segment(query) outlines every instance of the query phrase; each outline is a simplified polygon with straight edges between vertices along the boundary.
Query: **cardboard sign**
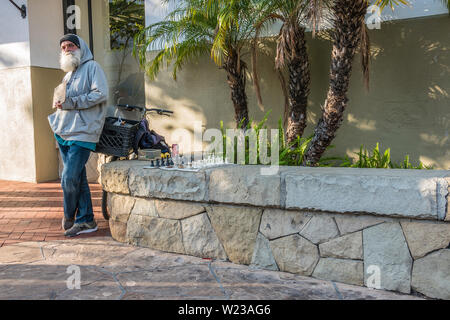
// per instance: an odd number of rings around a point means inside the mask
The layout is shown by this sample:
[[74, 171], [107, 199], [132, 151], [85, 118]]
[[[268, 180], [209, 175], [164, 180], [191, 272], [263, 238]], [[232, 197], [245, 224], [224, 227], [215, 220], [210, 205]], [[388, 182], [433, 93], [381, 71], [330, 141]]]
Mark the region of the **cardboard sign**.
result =
[[53, 108], [56, 108], [55, 104], [58, 103], [56, 102], [62, 103], [65, 101], [66, 95], [66, 82], [64, 81], [54, 89], [53, 102]]

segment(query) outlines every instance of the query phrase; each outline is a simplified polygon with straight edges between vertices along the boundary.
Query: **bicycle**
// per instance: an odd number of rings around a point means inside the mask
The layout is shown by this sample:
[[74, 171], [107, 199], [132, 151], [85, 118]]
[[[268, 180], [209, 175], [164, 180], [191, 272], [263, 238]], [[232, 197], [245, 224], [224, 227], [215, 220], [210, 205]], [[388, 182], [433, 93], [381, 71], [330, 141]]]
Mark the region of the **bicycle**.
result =
[[[139, 146], [135, 145], [135, 140], [141, 121], [146, 119], [146, 115], [155, 112], [160, 115], [170, 116], [174, 111], [157, 108], [149, 108], [125, 104], [117, 104], [116, 107], [125, 109], [125, 111], [132, 112], [138, 111], [140, 120], [124, 119], [120, 116], [116, 117], [107, 117], [105, 120], [105, 124], [98, 144], [95, 152], [104, 154], [111, 157], [107, 163], [119, 160], [123, 160], [127, 159], [134, 154], [137, 156]], [[102, 205], [101, 203], [103, 217], [108, 221], [110, 217], [107, 207], [107, 192], [103, 189], [102, 196]], [[169, 155], [170, 153], [170, 146], [169, 149]]]

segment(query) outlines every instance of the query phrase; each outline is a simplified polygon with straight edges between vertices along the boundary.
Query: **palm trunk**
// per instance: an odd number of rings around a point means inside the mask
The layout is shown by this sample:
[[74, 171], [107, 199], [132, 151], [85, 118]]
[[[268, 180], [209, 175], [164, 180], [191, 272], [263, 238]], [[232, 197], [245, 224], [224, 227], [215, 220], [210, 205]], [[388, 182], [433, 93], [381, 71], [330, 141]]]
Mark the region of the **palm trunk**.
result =
[[335, 0], [333, 7], [334, 22], [333, 43], [331, 62], [329, 88], [322, 112], [322, 116], [315, 129], [313, 138], [305, 156], [304, 164], [309, 165], [316, 165], [327, 148], [335, 137], [337, 131], [343, 120], [343, 114], [348, 102], [347, 95], [355, 52], [360, 42], [360, 35], [367, 9], [367, 0]]
[[227, 81], [231, 90], [231, 98], [235, 111], [235, 115], [236, 127], [239, 128], [240, 123], [242, 128], [246, 128], [249, 122], [248, 110], [247, 97], [245, 90], [246, 83], [245, 72], [246, 65], [243, 61], [239, 59], [238, 55], [233, 51], [226, 59], [223, 66], [227, 73]]
[[306, 48], [305, 33], [305, 29], [296, 24], [289, 27], [290, 31], [286, 32], [286, 37], [292, 37], [291, 41], [286, 41], [289, 45], [286, 60], [286, 64], [289, 75], [288, 116], [287, 120], [286, 135], [287, 143], [290, 144], [294, 143], [297, 138], [302, 136], [307, 123], [306, 111], [307, 109], [307, 101], [309, 93], [310, 79], [310, 75], [309, 62]]

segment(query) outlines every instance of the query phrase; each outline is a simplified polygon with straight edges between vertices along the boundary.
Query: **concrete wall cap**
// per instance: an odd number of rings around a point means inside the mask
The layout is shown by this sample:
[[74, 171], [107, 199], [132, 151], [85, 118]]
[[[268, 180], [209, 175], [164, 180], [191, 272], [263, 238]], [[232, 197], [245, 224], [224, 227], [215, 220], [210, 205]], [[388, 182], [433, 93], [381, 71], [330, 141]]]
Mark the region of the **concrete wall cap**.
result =
[[[281, 167], [274, 175], [263, 175], [260, 170], [265, 166], [255, 165], [242, 166], [238, 165], [222, 166], [204, 169], [197, 172], [179, 171], [165, 171], [158, 169], [143, 169], [150, 162], [133, 160], [109, 163], [103, 166], [102, 181], [103, 187], [112, 185], [106, 182], [125, 181], [124, 179], [114, 179], [114, 175], [127, 172], [127, 180], [130, 194], [135, 196], [203, 202], [222, 203], [272, 208], [310, 210], [344, 213], [350, 212], [419, 219], [444, 220], [447, 213], [450, 178], [450, 170], [365, 169], [359, 168], [335, 168]], [[158, 184], [171, 183], [165, 187]]]

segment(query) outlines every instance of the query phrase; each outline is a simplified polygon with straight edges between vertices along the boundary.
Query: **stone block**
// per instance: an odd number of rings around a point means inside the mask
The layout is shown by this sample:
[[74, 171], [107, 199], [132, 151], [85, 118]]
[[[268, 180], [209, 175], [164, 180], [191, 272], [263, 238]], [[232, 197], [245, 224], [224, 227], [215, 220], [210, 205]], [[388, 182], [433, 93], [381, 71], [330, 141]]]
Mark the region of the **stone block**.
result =
[[339, 236], [339, 232], [337, 228], [336, 224], [332, 216], [319, 214], [312, 217], [303, 229], [301, 230], [300, 235], [301, 235], [310, 241], [315, 244], [322, 243]]
[[309, 213], [305, 212], [282, 210], [283, 209], [265, 209], [262, 216], [260, 228], [260, 232], [266, 237], [271, 240], [280, 237], [300, 232], [310, 219], [313, 216]]
[[364, 267], [362, 261], [358, 261], [345, 259], [327, 258], [321, 258], [318, 263], [312, 275], [314, 277], [320, 279], [335, 281], [343, 283], [357, 285], [361, 286], [364, 285]]
[[121, 242], [126, 243], [128, 239], [127, 236], [127, 223], [122, 222], [120, 221], [116, 221], [112, 219], [109, 220], [109, 225], [112, 238], [117, 241]]
[[231, 262], [249, 265], [251, 261], [257, 236], [260, 221], [262, 213], [262, 209], [228, 206], [208, 206], [207, 210], [212, 226], [224, 248]]
[[156, 199], [155, 201], [155, 205], [157, 213], [160, 217], [170, 219], [183, 219], [188, 217], [193, 216], [206, 211], [205, 207], [202, 205], [197, 203], [193, 203], [181, 201], [164, 200]]
[[179, 221], [138, 215], [130, 215], [127, 226], [127, 235], [128, 241], [132, 244], [168, 252], [186, 254], [183, 245], [181, 227]]
[[127, 223], [129, 217], [132, 209], [135, 203], [135, 199], [129, 196], [111, 193], [107, 193], [107, 206], [108, 212], [110, 216], [110, 219], [124, 223]]
[[365, 229], [363, 231], [364, 265], [365, 263], [365, 283], [367, 286], [367, 280], [370, 275], [367, 271], [369, 266], [375, 266], [379, 268], [380, 272], [380, 283], [381, 289], [391, 290], [406, 293], [410, 293], [411, 285], [411, 277], [412, 261], [406, 241], [399, 222], [393, 223], [385, 223]]
[[258, 234], [252, 258], [251, 265], [253, 267], [271, 270], [277, 271], [279, 270], [272, 252], [270, 247], [269, 240], [264, 237], [260, 232]]
[[206, 213], [204, 213], [181, 220], [183, 238], [183, 242], [186, 254], [199, 257], [206, 258], [223, 259], [224, 261], [227, 257], [223, 247], [213, 229]]
[[323, 168], [327, 170], [305, 170], [295, 173], [291, 172], [285, 175], [286, 196], [286, 209], [309, 209], [338, 212], [352, 212], [359, 213], [364, 212], [385, 215], [443, 220], [445, 216], [445, 211], [447, 191], [447, 181], [437, 175], [433, 176], [428, 172], [411, 172], [414, 170], [403, 170], [409, 172], [400, 172], [400, 170], [362, 169]]
[[157, 201], [153, 199], [139, 198], [134, 198], [135, 202], [132, 210], [132, 214], [135, 215], [139, 215], [153, 217], [158, 217], [157, 210], [156, 211], [155, 201]]
[[101, 182], [103, 190], [113, 193], [124, 194], [130, 194], [128, 186], [128, 173], [130, 168], [130, 164], [126, 161], [117, 161], [101, 165]]
[[263, 166], [250, 165], [246, 166], [232, 166], [214, 169], [209, 172], [209, 201], [224, 203], [247, 204], [263, 207], [270, 206], [280, 207], [280, 175], [261, 175], [260, 171]]
[[289, 236], [276, 239], [269, 242], [276, 262], [280, 270], [307, 276], [311, 275], [319, 259], [319, 254], [317, 246], [297, 234]]
[[129, 172], [129, 180], [130, 192], [133, 196], [191, 201], [205, 201], [206, 197], [207, 185], [204, 171], [194, 172], [187, 172], [176, 170], [172, 171], [156, 169], [144, 169], [141, 167], [132, 167]]
[[417, 291], [429, 297], [446, 300], [450, 300], [450, 249], [441, 249], [415, 261], [412, 272], [412, 288]]
[[363, 259], [362, 236], [362, 231], [358, 231], [360, 232], [351, 233], [331, 240], [327, 242], [323, 243], [319, 245], [319, 249], [321, 257], [329, 257], [345, 259], [361, 260]]
[[139, 240], [144, 237], [144, 236], [148, 229], [149, 228], [152, 217], [139, 215], [130, 215], [130, 216], [127, 223], [127, 227], [126, 236], [132, 244], [138, 244], [138, 240]]
[[418, 259], [423, 257], [429, 253], [436, 250], [446, 248], [450, 245], [450, 224], [446, 223], [437, 223], [426, 221], [427, 222], [415, 221], [402, 221], [401, 223], [411, 254], [414, 259]]
[[365, 228], [382, 223], [386, 220], [378, 217], [370, 216], [364, 216], [349, 214], [342, 214], [340, 215], [336, 215], [335, 218], [336, 223], [341, 234], [342, 235], [353, 232], [362, 230]]
[[412, 257], [415, 259], [421, 258], [430, 252], [440, 249], [449, 247], [450, 241], [450, 224], [446, 223], [420, 222], [407, 222], [405, 221], [401, 223]]

